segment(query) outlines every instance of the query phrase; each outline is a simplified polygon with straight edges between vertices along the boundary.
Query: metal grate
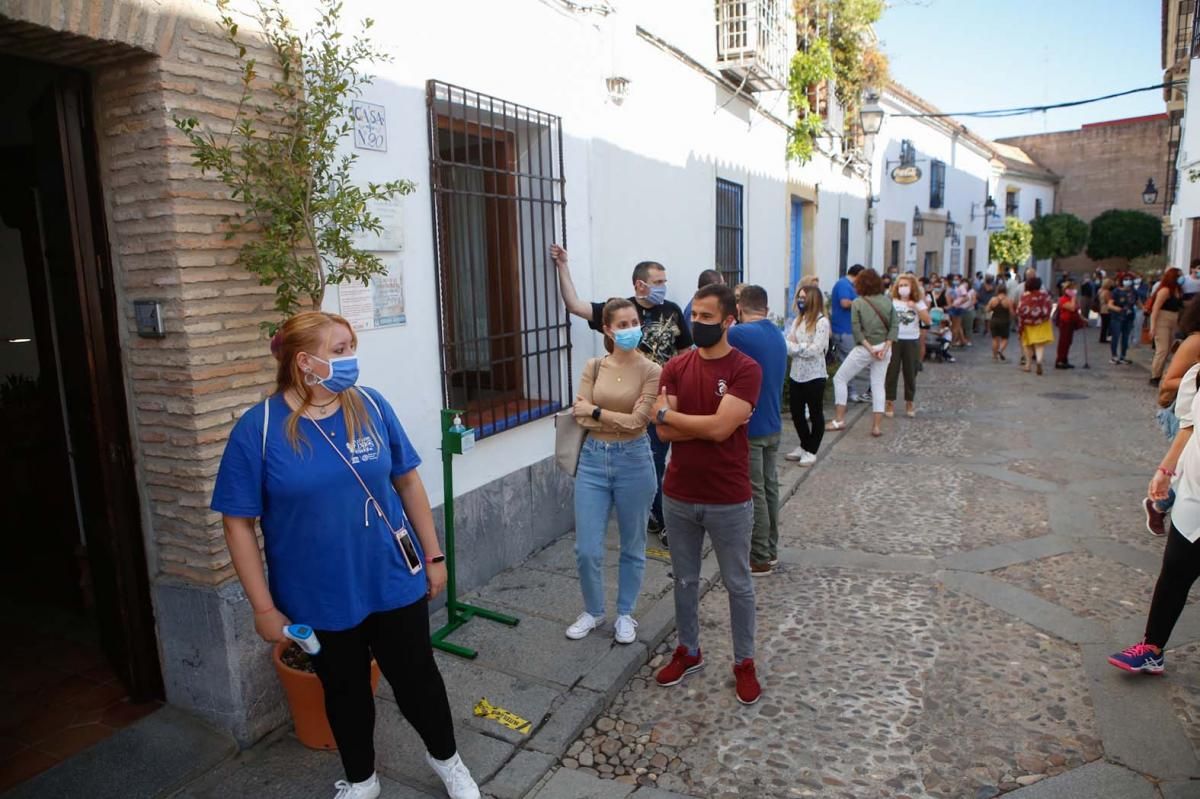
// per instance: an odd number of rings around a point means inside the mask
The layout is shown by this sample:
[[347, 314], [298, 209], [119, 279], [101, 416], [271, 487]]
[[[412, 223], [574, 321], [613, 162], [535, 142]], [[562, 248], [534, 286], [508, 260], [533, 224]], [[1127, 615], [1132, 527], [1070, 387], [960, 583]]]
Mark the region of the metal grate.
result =
[[742, 202], [743, 186], [724, 179], [716, 179], [716, 269], [723, 275], [726, 285], [732, 286], [742, 282], [744, 277], [743, 260], [743, 206]]
[[437, 80], [427, 82], [427, 102], [443, 399], [448, 407], [466, 409], [466, 421], [480, 439], [546, 416], [564, 407], [571, 395], [570, 327], [547, 252], [551, 242], [566, 245], [561, 118]]
[[1169, 113], [1168, 126], [1167, 179], [1163, 200], [1163, 215], [1169, 214], [1178, 189], [1179, 172], [1177, 166], [1177, 162], [1181, 141], [1183, 110], [1174, 110]]
[[791, 29], [788, 3], [783, 0], [716, 0], [717, 46], [717, 62], [721, 68], [730, 72], [732, 77], [744, 83], [750, 91], [777, 90], [785, 88], [790, 65]]
[[930, 167], [930, 194], [929, 207], [933, 209], [944, 207], [946, 171], [946, 167], [945, 163], [938, 160], [932, 160]]

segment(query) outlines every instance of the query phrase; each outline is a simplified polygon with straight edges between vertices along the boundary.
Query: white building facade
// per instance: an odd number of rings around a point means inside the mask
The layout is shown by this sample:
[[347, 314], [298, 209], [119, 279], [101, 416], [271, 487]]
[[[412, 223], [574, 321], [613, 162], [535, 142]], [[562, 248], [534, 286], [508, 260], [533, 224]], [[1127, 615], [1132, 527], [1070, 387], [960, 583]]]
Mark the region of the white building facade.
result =
[[1200, 91], [1200, 79], [1197, 75], [1197, 59], [1192, 59], [1186, 78], [1187, 86], [1179, 135], [1180, 139], [1175, 167], [1177, 174], [1172, 206], [1169, 210], [1170, 237], [1167, 254], [1169, 264], [1186, 269], [1200, 253], [1200, 181], [1193, 180], [1191, 176], [1200, 170], [1200, 105], [1190, 102], [1194, 91]]
[[[918, 275], [996, 273], [997, 264], [989, 263], [988, 237], [991, 231], [1003, 229], [1005, 216], [1014, 216], [1028, 222], [1038, 215], [1053, 212], [1055, 177], [1016, 148], [997, 144], [978, 136], [903, 86], [892, 82], [879, 100], [886, 117], [872, 144], [871, 167], [872, 203], [869, 265], [879, 270], [911, 270]], [[1038, 264], [1049, 280], [1049, 261]]]

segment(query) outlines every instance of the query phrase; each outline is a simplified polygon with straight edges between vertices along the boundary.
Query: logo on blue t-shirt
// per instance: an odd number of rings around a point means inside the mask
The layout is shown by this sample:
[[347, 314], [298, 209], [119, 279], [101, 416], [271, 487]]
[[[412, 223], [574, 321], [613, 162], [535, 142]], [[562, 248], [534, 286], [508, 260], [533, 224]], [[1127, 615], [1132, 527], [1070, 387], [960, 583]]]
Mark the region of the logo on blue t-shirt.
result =
[[380, 456], [375, 440], [369, 436], [365, 436], [353, 442], [347, 442], [345, 446], [351, 455], [350, 460], [352, 464], [377, 460]]

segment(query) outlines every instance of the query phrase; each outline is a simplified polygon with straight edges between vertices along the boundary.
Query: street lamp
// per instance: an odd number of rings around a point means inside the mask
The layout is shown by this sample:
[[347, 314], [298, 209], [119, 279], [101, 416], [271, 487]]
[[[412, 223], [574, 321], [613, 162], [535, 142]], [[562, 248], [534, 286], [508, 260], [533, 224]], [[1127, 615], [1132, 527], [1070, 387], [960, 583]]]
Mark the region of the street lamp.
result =
[[885, 112], [879, 101], [879, 95], [874, 92], [868, 92], [864, 97], [859, 113], [861, 126], [865, 135], [875, 135], [880, 132], [885, 116]]
[[1158, 196], [1158, 190], [1154, 183], [1152, 176], [1148, 181], [1142, 193], [1142, 198], [1145, 205], [1153, 205], [1157, 202]]
[[[997, 206], [993, 197], [989, 195], [982, 207], [983, 211], [983, 217], [985, 221], [995, 216]], [[979, 204], [973, 202], [971, 206], [971, 221], [974, 221], [978, 215]]]

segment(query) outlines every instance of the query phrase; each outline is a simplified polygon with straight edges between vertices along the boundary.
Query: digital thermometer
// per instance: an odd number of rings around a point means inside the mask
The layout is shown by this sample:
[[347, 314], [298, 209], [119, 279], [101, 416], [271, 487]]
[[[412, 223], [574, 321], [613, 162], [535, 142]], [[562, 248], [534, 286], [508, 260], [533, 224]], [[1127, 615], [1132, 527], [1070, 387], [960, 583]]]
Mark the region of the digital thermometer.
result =
[[284, 627], [283, 632], [284, 636], [298, 644], [307, 654], [312, 655], [318, 654], [321, 648], [319, 641], [312, 628], [307, 625], [299, 624], [292, 624]]

